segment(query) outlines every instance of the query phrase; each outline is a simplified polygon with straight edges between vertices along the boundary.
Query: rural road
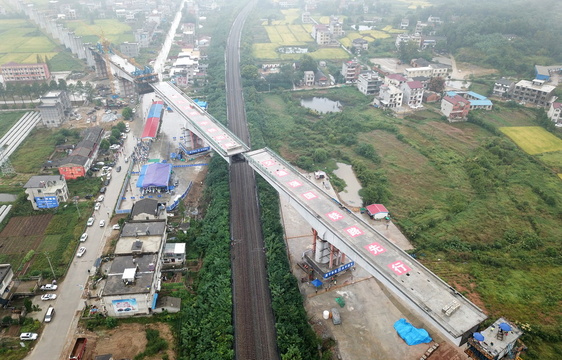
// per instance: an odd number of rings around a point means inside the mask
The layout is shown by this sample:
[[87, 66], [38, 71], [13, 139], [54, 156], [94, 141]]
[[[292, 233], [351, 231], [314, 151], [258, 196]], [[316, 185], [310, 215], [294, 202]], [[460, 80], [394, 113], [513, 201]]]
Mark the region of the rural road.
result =
[[[93, 210], [80, 214], [84, 222], [91, 216], [95, 217], [94, 225], [86, 228], [85, 232], [88, 233], [88, 240], [80, 244], [88, 249], [82, 258], [74, 257], [66, 275], [56, 291], [57, 297], [55, 301], [46, 302], [42, 304], [42, 317], [50, 304], [55, 307], [55, 315], [52, 322], [45, 325], [44, 329], [32, 352], [25, 358], [29, 360], [62, 359], [67, 359], [69, 348], [74, 340], [74, 333], [76, 329], [79, 316], [85, 304], [85, 287], [89, 276], [88, 272], [92, 267], [96, 259], [101, 255], [107, 237], [112, 231], [109, 221], [115, 207], [121, 186], [125, 179], [127, 165], [124, 161], [122, 155], [115, 164], [123, 166], [121, 172], [112, 171], [112, 179], [108, 187], [100, 210], [96, 211]], [[134, 141], [130, 135], [125, 143], [126, 155], [132, 151]], [[103, 219], [107, 222], [105, 227], [100, 227], [98, 222]], [[72, 203], [67, 206], [74, 206]]]

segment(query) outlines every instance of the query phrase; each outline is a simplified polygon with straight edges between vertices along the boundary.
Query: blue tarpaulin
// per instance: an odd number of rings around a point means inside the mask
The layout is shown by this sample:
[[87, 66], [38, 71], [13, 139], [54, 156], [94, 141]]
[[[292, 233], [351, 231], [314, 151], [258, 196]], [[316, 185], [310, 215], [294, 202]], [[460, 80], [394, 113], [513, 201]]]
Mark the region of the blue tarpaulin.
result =
[[404, 319], [399, 319], [394, 325], [395, 329], [401, 338], [409, 345], [415, 345], [423, 343], [428, 343], [433, 340], [425, 329], [420, 329], [416, 328]]

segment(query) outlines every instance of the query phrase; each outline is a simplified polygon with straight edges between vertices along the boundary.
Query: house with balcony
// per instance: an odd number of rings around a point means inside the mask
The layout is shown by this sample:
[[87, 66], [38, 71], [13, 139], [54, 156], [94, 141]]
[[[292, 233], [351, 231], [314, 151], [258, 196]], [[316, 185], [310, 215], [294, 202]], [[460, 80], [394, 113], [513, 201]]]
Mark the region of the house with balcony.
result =
[[386, 84], [380, 87], [379, 94], [375, 100], [374, 104], [387, 109], [391, 109], [395, 110], [401, 107], [403, 102], [403, 92], [399, 88], [394, 85], [390, 84], [386, 85]]
[[10, 264], [0, 264], [0, 306], [4, 305], [9, 301], [10, 289], [10, 285], [12, 282], [14, 273]]
[[496, 96], [501, 97], [508, 97], [510, 93], [511, 93], [514, 86], [514, 82], [511, 80], [504, 78], [502, 78], [495, 81], [492, 93]]
[[562, 103], [558, 102], [552, 102], [548, 110], [547, 115], [549, 119], [559, 126], [562, 126]]
[[466, 121], [467, 117], [470, 110], [470, 102], [462, 96], [456, 94], [453, 96], [445, 95], [441, 101], [441, 111], [444, 116], [451, 122]]
[[27, 198], [31, 203], [34, 210], [37, 210], [57, 207], [62, 203], [68, 201], [69, 195], [67, 184], [63, 175], [40, 175], [38, 176], [32, 176], [24, 186], [25, 192], [28, 196]]
[[346, 84], [349, 84], [354, 83], [357, 81], [358, 77], [361, 72], [361, 65], [358, 61], [354, 60], [350, 60], [343, 63], [341, 73], [344, 79]]
[[523, 104], [532, 104], [543, 107], [549, 106], [553, 98], [555, 86], [545, 84], [545, 80], [538, 80], [536, 79], [531, 81], [525, 80], [521, 80], [514, 85], [511, 96], [513, 100]]
[[317, 44], [322, 46], [329, 45], [330, 45], [331, 41], [332, 41], [332, 37], [328, 26], [323, 24], [318, 24], [313, 26], [312, 30], [311, 35], [315, 40]]
[[303, 82], [304, 86], [305, 86], [309, 87], [314, 85], [315, 81], [315, 75], [313, 71], [304, 71], [304, 75]]
[[355, 49], [356, 53], [361, 53], [361, 51], [365, 51], [368, 50], [368, 41], [362, 38], [357, 38], [352, 41], [352, 48]]
[[409, 81], [401, 85], [401, 89], [403, 93], [403, 104], [408, 106], [412, 109], [418, 109], [423, 107], [422, 103], [423, 99], [424, 88], [422, 83], [418, 81]]
[[379, 93], [380, 88], [383, 83], [383, 79], [379, 75], [379, 74], [373, 71], [365, 72], [359, 75], [357, 80], [356, 85], [359, 91], [365, 95], [375, 95]]
[[392, 85], [399, 88], [403, 84], [407, 82], [408, 80], [407, 78], [400, 74], [389, 74], [385, 76], [384, 83], [386, 85]]

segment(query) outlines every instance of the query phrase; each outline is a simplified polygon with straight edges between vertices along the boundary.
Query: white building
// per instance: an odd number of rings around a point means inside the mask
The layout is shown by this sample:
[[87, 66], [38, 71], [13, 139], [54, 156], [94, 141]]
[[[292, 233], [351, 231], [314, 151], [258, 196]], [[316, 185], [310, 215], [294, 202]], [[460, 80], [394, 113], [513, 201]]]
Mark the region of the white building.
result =
[[43, 124], [48, 127], [58, 127], [68, 118], [71, 108], [71, 103], [66, 91], [51, 91], [40, 97], [41, 105], [38, 106]]
[[556, 102], [552, 102], [547, 113], [549, 119], [561, 126], [562, 126], [562, 103]]
[[58, 207], [60, 203], [67, 201], [69, 196], [67, 184], [63, 175], [41, 175], [37, 176], [32, 176], [24, 186], [25, 191], [28, 196], [28, 199], [31, 203], [34, 210]]
[[304, 80], [304, 86], [313, 86], [315, 81], [315, 75], [313, 71], [304, 71], [304, 77], [303, 82]]
[[536, 79], [532, 81], [522, 80], [515, 84], [512, 93], [512, 99], [521, 103], [533, 104], [544, 107], [548, 106], [552, 99], [555, 86], [545, 84], [545, 80], [538, 80]]
[[375, 72], [372, 71], [370, 72], [361, 73], [358, 78], [356, 85], [359, 91], [365, 95], [375, 95], [379, 93], [380, 87], [383, 83], [383, 79]]
[[514, 82], [510, 80], [505, 78], [502, 78], [497, 80], [494, 84], [493, 91], [493, 95], [499, 96], [502, 97], [507, 96], [512, 90], [514, 86]]
[[422, 83], [418, 81], [409, 81], [403, 84], [402, 84], [401, 88], [403, 92], [403, 104], [408, 106], [413, 109], [417, 109], [422, 107], [424, 88]]
[[388, 85], [382, 85], [380, 88], [378, 99], [381, 106], [385, 108], [395, 109], [401, 107], [403, 102], [403, 93], [397, 86], [390, 84]]

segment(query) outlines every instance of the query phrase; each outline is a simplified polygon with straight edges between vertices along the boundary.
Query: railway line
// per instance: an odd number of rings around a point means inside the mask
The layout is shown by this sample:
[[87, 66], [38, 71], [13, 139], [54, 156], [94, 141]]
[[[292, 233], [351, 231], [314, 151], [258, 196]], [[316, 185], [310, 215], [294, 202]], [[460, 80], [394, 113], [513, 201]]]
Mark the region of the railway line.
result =
[[25, 139], [36, 125], [41, 121], [41, 115], [37, 112], [27, 112], [22, 117], [0, 140], [0, 165], [4, 163]]
[[[261, 226], [255, 175], [251, 167], [245, 161], [230, 165], [231, 217], [231, 230], [232, 242], [231, 251], [234, 311], [233, 309], [235, 345], [235, 355], [237, 359], [279, 359], [276, 343], [274, 318], [271, 307], [271, 298], [267, 279], [265, 254]], [[230, 130], [248, 145], [250, 144], [249, 133], [246, 120], [241, 82], [239, 60], [240, 38], [245, 19], [255, 4], [255, 0], [251, 0], [238, 15], [234, 22], [229, 35], [226, 52], [227, 107]]]

